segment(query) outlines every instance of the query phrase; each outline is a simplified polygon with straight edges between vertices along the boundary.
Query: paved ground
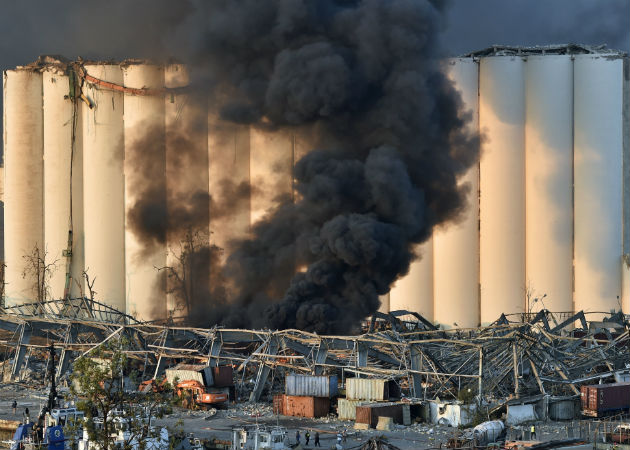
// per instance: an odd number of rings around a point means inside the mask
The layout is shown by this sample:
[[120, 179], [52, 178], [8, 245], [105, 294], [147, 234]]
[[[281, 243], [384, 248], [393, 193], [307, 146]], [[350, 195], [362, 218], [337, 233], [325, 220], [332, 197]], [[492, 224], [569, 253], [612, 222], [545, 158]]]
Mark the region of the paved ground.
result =
[[[204, 411], [192, 411], [176, 408], [172, 414], [156, 422], [172, 429], [178, 426], [186, 432], [191, 432], [200, 438], [215, 438], [229, 441], [232, 437], [231, 430], [235, 427], [257, 424], [271, 426], [278, 425], [287, 427], [291, 444], [295, 444], [295, 433], [299, 428], [303, 435], [306, 430], [311, 430], [312, 440], [317, 429], [320, 433], [321, 448], [328, 449], [334, 446], [337, 433], [345, 428], [349, 431], [345, 448], [355, 447], [364, 442], [370, 437], [383, 435], [393, 444], [403, 450], [438, 448], [446, 442], [458, 429], [452, 427], [422, 424], [415, 424], [409, 427], [399, 426], [394, 431], [384, 432], [374, 430], [358, 431], [353, 429], [354, 423], [340, 421], [335, 418], [309, 419], [292, 418], [272, 415], [270, 405], [261, 405], [238, 405], [227, 410], [218, 410], [214, 414]], [[26, 407], [30, 410], [31, 418], [35, 418], [47, 397], [47, 392], [28, 389], [15, 385], [0, 385], [0, 419], [21, 421]], [[538, 425], [539, 440], [545, 440], [566, 438], [566, 423], [550, 423]], [[19, 404], [15, 415], [12, 411], [11, 404], [14, 398]], [[7, 439], [11, 436], [3, 435], [1, 439]], [[312, 441], [308, 448], [312, 448]]]

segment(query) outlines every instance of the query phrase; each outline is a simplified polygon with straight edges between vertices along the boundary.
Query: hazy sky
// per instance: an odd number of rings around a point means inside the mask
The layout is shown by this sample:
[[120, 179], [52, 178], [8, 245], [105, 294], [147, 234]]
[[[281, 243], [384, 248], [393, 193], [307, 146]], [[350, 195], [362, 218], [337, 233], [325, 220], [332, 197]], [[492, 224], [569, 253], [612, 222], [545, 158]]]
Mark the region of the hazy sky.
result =
[[630, 0], [452, 0], [443, 37], [445, 46], [451, 55], [458, 55], [487, 47], [493, 44], [522, 45], [535, 45], [573, 43], [594, 44], [608, 44], [608, 47], [630, 52]]
[[[210, 12], [195, 8], [202, 0], [69, 0], [36, 0], [22, 1], [0, 0], [3, 4], [0, 20], [0, 68], [5, 69], [33, 61], [39, 54], [61, 54], [71, 58], [78, 56], [106, 59], [174, 54], [191, 47], [188, 43], [190, 32]], [[442, 40], [448, 55], [458, 55], [495, 44], [528, 45], [571, 42], [593, 44], [607, 43], [609, 47], [630, 51], [630, 0], [451, 0]]]

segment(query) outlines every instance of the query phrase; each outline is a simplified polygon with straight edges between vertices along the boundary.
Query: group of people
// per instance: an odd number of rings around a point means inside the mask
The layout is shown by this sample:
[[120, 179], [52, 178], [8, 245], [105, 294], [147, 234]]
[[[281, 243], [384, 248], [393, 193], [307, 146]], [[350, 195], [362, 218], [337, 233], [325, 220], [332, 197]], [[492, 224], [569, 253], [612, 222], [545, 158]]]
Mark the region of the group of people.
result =
[[[316, 431], [314, 437], [314, 446], [317, 447], [321, 447], [320, 442], [320, 436], [318, 431]], [[304, 435], [305, 443], [305, 445], [309, 445], [310, 440], [311, 436], [310, 431], [307, 430]], [[295, 435], [296, 439], [296, 443], [299, 445], [301, 441], [301, 435], [299, 430], [297, 430]]]
[[[347, 430], [345, 429], [342, 431], [337, 433], [337, 444], [345, 443], [347, 438]], [[319, 431], [315, 431], [314, 440], [314, 447], [321, 447], [320, 442], [320, 436]], [[309, 429], [304, 434], [305, 445], [309, 445], [311, 435]], [[300, 430], [297, 430], [295, 436], [297, 446], [301, 443], [301, 435]]]
[[[26, 423], [30, 422], [30, 414], [29, 409], [30, 408], [26, 407], [23, 414], [23, 422]], [[17, 414], [16, 413], [16, 410], [18, 405], [16, 400], [13, 400], [12, 404], [11, 404], [13, 415]]]

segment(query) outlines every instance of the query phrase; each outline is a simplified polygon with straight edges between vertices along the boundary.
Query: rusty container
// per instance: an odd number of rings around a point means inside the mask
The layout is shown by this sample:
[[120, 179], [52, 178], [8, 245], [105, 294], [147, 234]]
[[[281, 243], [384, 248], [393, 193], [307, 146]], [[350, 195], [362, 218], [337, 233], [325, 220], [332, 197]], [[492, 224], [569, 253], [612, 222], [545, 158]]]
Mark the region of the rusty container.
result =
[[232, 366], [218, 366], [216, 367], [212, 367], [212, 373], [215, 387], [229, 387], [234, 385], [233, 378], [233, 370]]
[[284, 397], [283, 393], [278, 395], [274, 395], [273, 398], [273, 413], [277, 415], [284, 415]]
[[403, 403], [373, 403], [356, 407], [356, 422], [359, 423], [368, 424], [371, 428], [375, 428], [378, 422], [378, 417], [391, 417], [396, 424], [403, 424]]
[[611, 383], [609, 384], [601, 384], [597, 385], [583, 386], [581, 392], [581, 398], [583, 414], [598, 417], [604, 416], [618, 412], [626, 411], [630, 409], [630, 383]]
[[300, 396], [278, 395], [274, 397], [274, 413], [288, 416], [314, 418], [326, 416], [329, 412], [330, 408], [330, 399], [326, 397]]

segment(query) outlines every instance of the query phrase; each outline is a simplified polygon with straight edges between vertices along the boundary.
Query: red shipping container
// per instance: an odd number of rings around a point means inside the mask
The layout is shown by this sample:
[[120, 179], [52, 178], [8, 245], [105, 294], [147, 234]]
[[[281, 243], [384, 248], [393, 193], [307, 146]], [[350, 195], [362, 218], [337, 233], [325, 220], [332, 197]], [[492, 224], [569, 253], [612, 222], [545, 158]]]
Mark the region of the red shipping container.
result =
[[233, 378], [233, 370], [232, 366], [219, 366], [214, 368], [213, 366], [212, 371], [214, 382], [214, 387], [228, 387], [234, 385]]
[[389, 417], [393, 418], [394, 423], [401, 424], [403, 423], [403, 405], [400, 403], [375, 403], [356, 407], [356, 422], [367, 424], [374, 429], [377, 425], [379, 417]]
[[284, 407], [283, 409], [284, 401], [284, 397], [283, 393], [278, 395], [274, 395], [273, 398], [273, 413], [279, 415], [284, 415]]
[[274, 398], [274, 413], [289, 416], [314, 418], [326, 416], [330, 410], [330, 399], [326, 397], [277, 395]]
[[610, 384], [603, 384], [586, 386], [582, 386], [581, 391], [581, 401], [584, 414], [594, 416], [600, 416], [619, 411], [630, 409], [630, 383], [612, 383]]

